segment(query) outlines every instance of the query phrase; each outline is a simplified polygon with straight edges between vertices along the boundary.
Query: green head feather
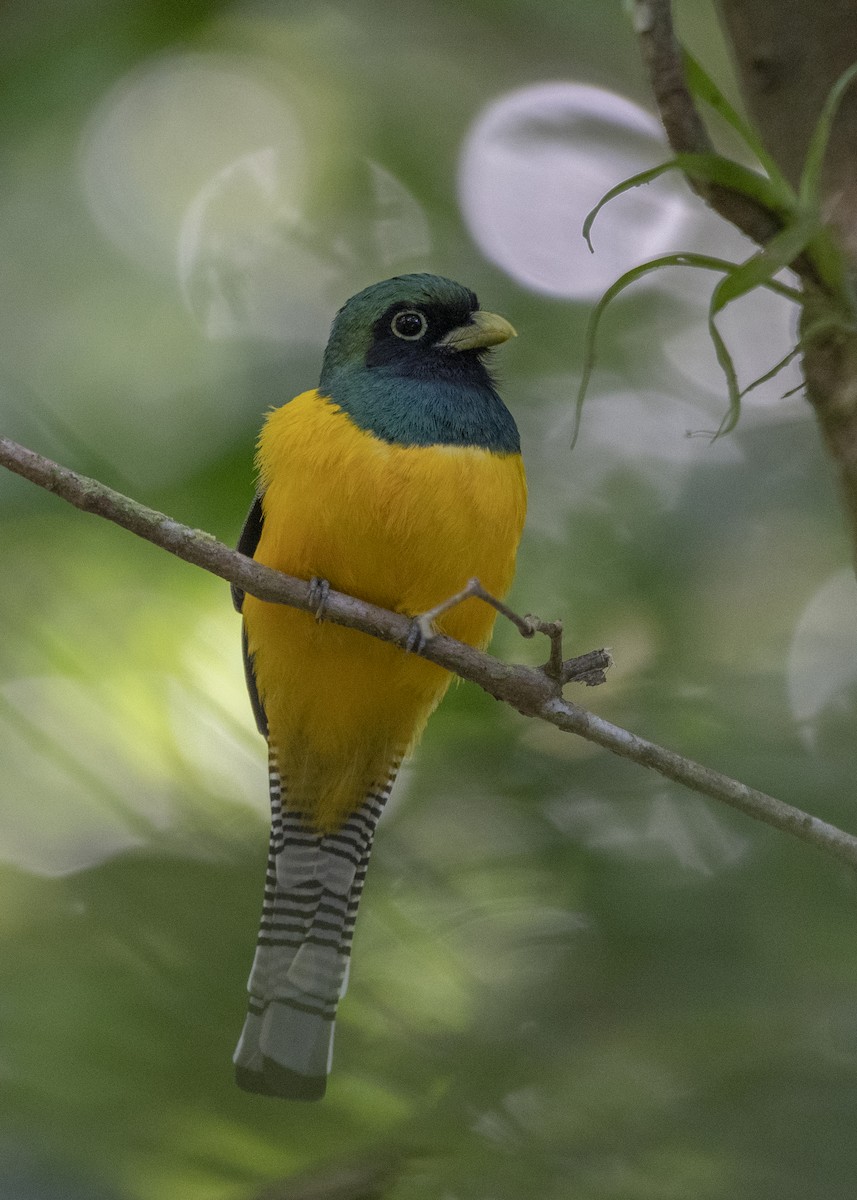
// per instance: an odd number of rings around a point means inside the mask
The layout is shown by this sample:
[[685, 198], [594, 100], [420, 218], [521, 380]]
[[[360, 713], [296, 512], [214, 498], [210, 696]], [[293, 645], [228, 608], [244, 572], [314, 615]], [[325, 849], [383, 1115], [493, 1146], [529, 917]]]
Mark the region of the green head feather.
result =
[[451, 280], [425, 273], [395, 277], [368, 287], [350, 299], [335, 317], [324, 357], [319, 390], [341, 408], [355, 424], [383, 440], [403, 445], [473, 445], [501, 453], [518, 453], [519, 439], [515, 422], [498, 395], [483, 360], [489, 348], [515, 334], [506, 321], [480, 310], [474, 292]]

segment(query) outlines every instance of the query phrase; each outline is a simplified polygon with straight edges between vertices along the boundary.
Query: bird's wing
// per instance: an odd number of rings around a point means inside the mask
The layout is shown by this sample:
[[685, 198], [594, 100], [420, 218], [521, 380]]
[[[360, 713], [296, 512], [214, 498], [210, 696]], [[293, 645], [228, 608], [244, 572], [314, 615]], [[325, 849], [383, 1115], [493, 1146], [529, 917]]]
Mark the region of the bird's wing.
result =
[[[258, 730], [266, 739], [268, 734], [268, 721], [258, 691], [253, 661], [248, 649], [246, 626], [242, 626], [242, 653], [246, 684]], [[264, 519], [261, 496], [257, 493], [248, 513], [237, 544], [237, 550], [248, 557], [253, 558], [261, 536]], [[245, 593], [238, 585], [231, 584], [231, 591], [234, 607], [238, 612], [242, 612]]]
[[[250, 558], [254, 557], [261, 535], [264, 519], [261, 495], [257, 494], [254, 499], [244, 523], [236, 548], [239, 552]], [[241, 613], [245, 594], [243, 590], [235, 584], [231, 584], [231, 591], [232, 598], [235, 610]]]

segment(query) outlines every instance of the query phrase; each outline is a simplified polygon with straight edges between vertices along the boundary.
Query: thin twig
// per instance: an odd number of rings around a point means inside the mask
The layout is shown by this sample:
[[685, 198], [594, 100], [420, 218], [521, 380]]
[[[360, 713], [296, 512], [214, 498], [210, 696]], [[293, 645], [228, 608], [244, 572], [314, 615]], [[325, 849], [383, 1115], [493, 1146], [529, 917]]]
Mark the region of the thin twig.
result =
[[[555, 684], [542, 669], [504, 662], [439, 633], [419, 651], [425, 658], [471, 682], [522, 713], [581, 736], [697, 792], [720, 801], [822, 850], [853, 867], [857, 867], [857, 838], [797, 808], [603, 720], [557, 694]], [[262, 600], [314, 612], [309, 583], [274, 571], [223, 545], [210, 534], [181, 525], [164, 514], [148, 508], [98, 482], [75, 473], [7, 439], [0, 437], [0, 463], [81, 509], [108, 519], [179, 557], [214, 574]], [[414, 625], [410, 618], [331, 590], [327, 598], [324, 619], [351, 628], [405, 648]]]
[[549, 658], [542, 668], [545, 672], [556, 684], [560, 692], [563, 684], [563, 625], [560, 620], [544, 621], [529, 613], [525, 619], [531, 623], [535, 631], [548, 637], [550, 641], [550, 653]]
[[483, 587], [478, 579], [470, 579], [468, 586], [468, 594], [482, 600], [491, 606], [514, 625], [522, 636], [528, 639], [533, 637], [537, 630], [533, 623], [534, 619], [528, 616], [523, 618], [501, 600], [490, 593]]
[[[572, 676], [564, 677], [563, 648], [562, 644], [563, 628], [561, 621], [544, 621], [531, 613], [523, 617], [504, 602], [484, 588], [478, 578], [471, 578], [463, 589], [414, 618], [419, 634], [419, 644], [424, 644], [437, 634], [433, 622], [439, 617], [470, 598], [477, 598], [488, 604], [515, 626], [523, 638], [530, 639], [539, 632], [549, 638], [552, 647], [548, 661], [541, 668], [560, 691], [564, 683], [569, 682]], [[591, 685], [604, 681], [595, 677], [591, 670], [587, 682]], [[592, 654], [604, 654], [602, 650]], [[415, 643], [409, 648], [414, 649]]]
[[[670, 0], [635, 0], [635, 24], [653, 92], [670, 146], [677, 153], [707, 154], [713, 151], [712, 143], [687, 85], [680, 47], [674, 32]], [[689, 186], [708, 204], [760, 245], [766, 244], [780, 228], [780, 224], [766, 208], [745, 194], [720, 185], [686, 176]]]
[[[437, 634], [434, 624], [435, 620], [468, 599], [476, 597], [482, 590], [478, 579], [471, 579], [460, 591], [448, 597], [430, 609], [419, 614], [413, 619], [420, 637], [412, 640], [412, 644], [408, 649], [420, 649]], [[484, 594], [478, 597], [484, 599]]]
[[614, 664], [609, 649], [598, 649], [565, 661], [562, 665], [562, 673], [561, 678], [563, 684], [574, 682], [581, 683], [587, 686], [597, 686], [606, 682], [606, 671]]
[[[674, 33], [670, 0], [634, 0], [634, 26], [639, 38], [645, 64], [648, 69], [653, 92], [670, 146], [677, 152], [705, 154], [713, 152], [714, 148], [705, 126], [697, 110], [686, 81], [680, 47]], [[691, 187], [708, 186], [704, 183], [691, 181]]]

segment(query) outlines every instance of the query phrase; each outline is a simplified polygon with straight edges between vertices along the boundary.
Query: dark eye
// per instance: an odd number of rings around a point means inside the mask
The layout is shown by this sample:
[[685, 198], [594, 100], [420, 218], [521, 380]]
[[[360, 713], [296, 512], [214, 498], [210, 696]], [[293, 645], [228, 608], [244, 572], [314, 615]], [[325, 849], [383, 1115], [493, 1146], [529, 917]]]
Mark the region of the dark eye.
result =
[[427, 329], [427, 321], [423, 313], [417, 310], [405, 310], [396, 314], [391, 323], [392, 332], [398, 337], [407, 340], [416, 340], [423, 336]]

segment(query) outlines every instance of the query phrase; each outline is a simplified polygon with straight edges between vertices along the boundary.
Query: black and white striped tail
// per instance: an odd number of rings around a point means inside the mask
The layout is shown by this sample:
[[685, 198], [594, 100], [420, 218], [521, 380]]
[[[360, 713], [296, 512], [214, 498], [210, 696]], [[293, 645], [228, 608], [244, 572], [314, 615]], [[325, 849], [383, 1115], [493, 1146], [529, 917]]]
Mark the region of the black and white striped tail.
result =
[[237, 1083], [246, 1090], [291, 1099], [316, 1100], [324, 1096], [333, 1048], [333, 1032], [338, 1000], [344, 994], [353, 932], [376, 825], [391, 789], [399, 763], [392, 763], [387, 780], [372, 791], [336, 832], [321, 834], [307, 829], [300, 813], [289, 809], [273, 751], [269, 761], [272, 819], [265, 896], [258, 943], [248, 985], [250, 996], [246, 1021], [234, 1055]]

